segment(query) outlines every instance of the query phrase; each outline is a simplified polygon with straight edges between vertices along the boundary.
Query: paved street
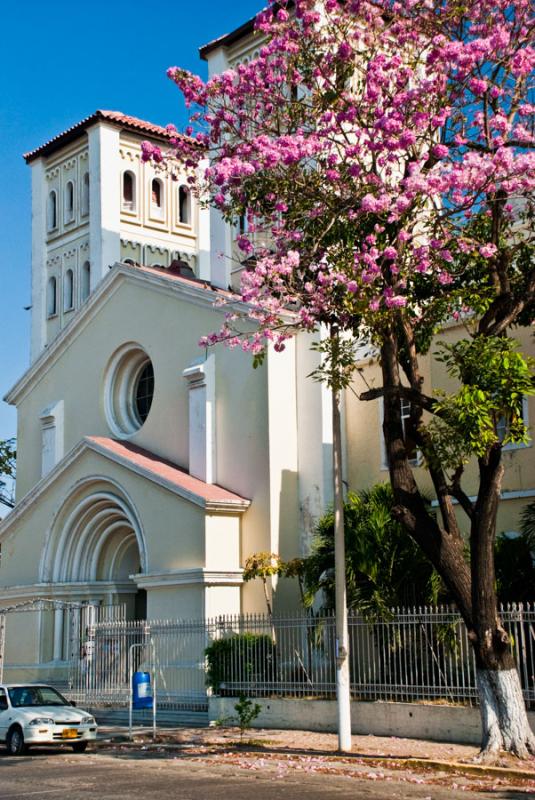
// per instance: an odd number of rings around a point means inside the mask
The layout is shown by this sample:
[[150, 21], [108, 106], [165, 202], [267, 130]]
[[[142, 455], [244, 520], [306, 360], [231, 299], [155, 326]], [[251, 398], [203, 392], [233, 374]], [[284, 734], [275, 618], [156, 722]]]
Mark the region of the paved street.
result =
[[305, 767], [285, 771], [262, 762], [252, 767], [192, 762], [186, 754], [170, 758], [151, 755], [138, 751], [123, 754], [91, 753], [76, 756], [69, 752], [35, 751], [30, 755], [18, 758], [10, 757], [0, 750], [0, 800], [45, 800], [61, 796], [73, 800], [118, 800], [166, 800], [170, 797], [182, 800], [205, 800], [209, 797], [215, 800], [250, 800], [253, 792], [255, 800], [270, 798], [290, 798], [294, 800], [323, 800], [330, 798], [358, 800], [447, 800], [466, 799], [525, 800], [527, 794], [508, 788], [488, 792], [458, 791], [452, 787], [400, 782], [394, 778], [375, 777], [366, 779], [325, 774], [308, 774]]

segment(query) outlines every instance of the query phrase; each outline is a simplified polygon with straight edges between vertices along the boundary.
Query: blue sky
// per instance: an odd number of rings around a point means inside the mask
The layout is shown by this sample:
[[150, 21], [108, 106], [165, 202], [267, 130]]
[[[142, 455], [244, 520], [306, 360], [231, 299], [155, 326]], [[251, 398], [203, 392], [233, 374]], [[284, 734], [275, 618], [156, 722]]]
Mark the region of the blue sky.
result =
[[[1, 286], [0, 396], [4, 395], [28, 366], [30, 313], [22, 308], [30, 303], [31, 232], [30, 171], [22, 159], [22, 153], [32, 149], [99, 108], [117, 110], [161, 124], [173, 122], [182, 128], [186, 118], [179, 91], [165, 76], [166, 67], [177, 64], [205, 76], [205, 64], [198, 59], [199, 46], [233, 29], [254, 15], [263, 4], [257, 0], [234, 0], [226, 3], [206, 0], [202, 3], [179, 1], [154, 7], [138, 0], [95, 0], [91, 3], [79, 5], [63, 0], [28, 0], [24, 3], [5, 3], [2, 12], [2, 46], [0, 50], [0, 73], [3, 85], [0, 95], [0, 273]], [[16, 433], [16, 411], [2, 402], [0, 406], [0, 438], [8, 438]]]

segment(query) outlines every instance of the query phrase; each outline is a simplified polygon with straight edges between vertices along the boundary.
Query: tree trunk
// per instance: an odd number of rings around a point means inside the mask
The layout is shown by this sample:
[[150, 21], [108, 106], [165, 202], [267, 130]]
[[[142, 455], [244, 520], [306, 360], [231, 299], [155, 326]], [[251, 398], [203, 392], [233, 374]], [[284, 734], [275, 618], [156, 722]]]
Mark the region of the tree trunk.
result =
[[276, 633], [273, 621], [273, 612], [270, 598], [267, 584], [267, 580], [265, 576], [262, 578], [263, 588], [271, 630], [272, 641], [275, 647], [277, 643], [276, 638]]
[[482, 762], [493, 761], [501, 750], [513, 753], [520, 758], [526, 758], [530, 755], [535, 755], [535, 737], [530, 727], [521, 688], [518, 672], [515, 665], [508, 669], [477, 669], [477, 680], [482, 728], [482, 741], [480, 755], [475, 759]]
[[503, 471], [500, 445], [490, 448], [487, 456], [479, 461], [479, 490], [471, 521], [470, 543], [471, 557], [469, 567], [463, 552], [463, 543], [454, 526], [443, 528], [429, 514], [417, 485], [407, 456], [400, 410], [400, 395], [395, 391], [400, 385], [398, 343], [395, 331], [383, 338], [381, 357], [384, 387], [395, 390], [384, 394], [384, 433], [391, 483], [396, 501], [395, 515], [427, 555], [451, 592], [464, 619], [475, 655], [482, 728], [482, 743], [478, 761], [494, 761], [501, 749], [523, 758], [535, 753], [535, 737], [529, 725], [518, 674], [512, 652], [510, 638], [499, 620], [495, 585], [494, 552], [496, 521]]

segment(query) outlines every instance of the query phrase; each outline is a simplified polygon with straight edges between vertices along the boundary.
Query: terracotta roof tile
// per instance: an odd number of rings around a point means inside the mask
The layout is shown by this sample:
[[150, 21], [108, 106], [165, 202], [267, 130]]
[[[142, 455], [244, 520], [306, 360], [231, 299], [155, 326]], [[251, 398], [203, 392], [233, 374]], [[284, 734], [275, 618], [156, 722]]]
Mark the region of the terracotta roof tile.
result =
[[27, 163], [40, 156], [48, 155], [75, 138], [93, 124], [99, 121], [107, 121], [126, 129], [149, 135], [164, 140], [169, 140], [169, 134], [166, 128], [117, 111], [107, 110], [97, 110], [92, 114], [54, 137], [37, 148], [23, 155]]
[[209, 281], [195, 278], [186, 277], [180, 274], [178, 270], [173, 268], [145, 266], [146, 265], [137, 265], [125, 264], [121, 261], [121, 266], [126, 266], [134, 271], [140, 271], [147, 275], [156, 274], [170, 280], [203, 289], [215, 295], [220, 295], [229, 298], [233, 298], [238, 301], [241, 299], [240, 295], [228, 290], [212, 285]]
[[129, 442], [115, 440], [110, 438], [90, 436], [85, 438], [89, 444], [93, 443], [98, 449], [106, 451], [111, 455], [127, 461], [133, 465], [175, 486], [185, 493], [196, 496], [207, 503], [236, 505], [237, 509], [248, 507], [250, 501], [216, 484], [209, 484], [192, 476], [175, 464]]

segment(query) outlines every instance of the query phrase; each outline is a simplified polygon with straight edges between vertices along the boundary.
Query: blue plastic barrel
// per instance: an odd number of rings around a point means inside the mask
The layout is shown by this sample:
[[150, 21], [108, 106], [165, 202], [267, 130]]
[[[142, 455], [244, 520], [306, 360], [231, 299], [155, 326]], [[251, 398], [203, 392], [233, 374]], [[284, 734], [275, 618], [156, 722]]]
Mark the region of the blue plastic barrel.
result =
[[150, 673], [142, 671], [137, 671], [133, 674], [132, 687], [132, 700], [134, 709], [148, 709], [152, 708], [153, 702], [152, 688], [151, 686]]

